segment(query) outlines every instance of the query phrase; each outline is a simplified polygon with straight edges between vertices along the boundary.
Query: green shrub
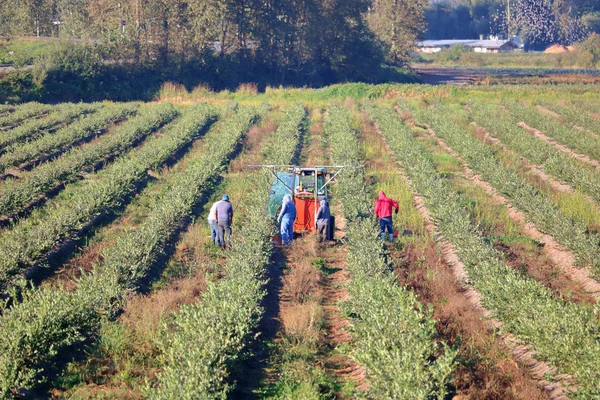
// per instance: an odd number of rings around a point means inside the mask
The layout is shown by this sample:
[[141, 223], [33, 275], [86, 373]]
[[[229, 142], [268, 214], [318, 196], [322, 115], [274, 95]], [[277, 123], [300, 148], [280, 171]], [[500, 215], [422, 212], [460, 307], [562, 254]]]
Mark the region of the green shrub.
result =
[[456, 62], [459, 61], [464, 54], [472, 53], [471, 49], [463, 45], [453, 45], [446, 49], [441, 49], [443, 50], [436, 54], [436, 61], [440, 63]]

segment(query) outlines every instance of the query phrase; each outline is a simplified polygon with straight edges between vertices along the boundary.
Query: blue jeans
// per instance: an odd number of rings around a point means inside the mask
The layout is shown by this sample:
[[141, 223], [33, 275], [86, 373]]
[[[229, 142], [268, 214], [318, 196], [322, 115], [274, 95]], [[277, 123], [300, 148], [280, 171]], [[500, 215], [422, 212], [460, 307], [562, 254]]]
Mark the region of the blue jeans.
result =
[[387, 229], [387, 233], [393, 235], [394, 233], [392, 218], [393, 217], [384, 217], [386, 218], [381, 218], [379, 219], [380, 227], [380, 232], [382, 236], [385, 235]]
[[284, 216], [281, 221], [281, 232], [282, 240], [284, 245], [289, 245], [293, 239], [293, 227], [295, 218], [293, 217], [288, 217]]
[[220, 243], [218, 235], [218, 228], [217, 221], [210, 220], [209, 223], [211, 230], [211, 244], [215, 244], [219, 246], [220, 246]]

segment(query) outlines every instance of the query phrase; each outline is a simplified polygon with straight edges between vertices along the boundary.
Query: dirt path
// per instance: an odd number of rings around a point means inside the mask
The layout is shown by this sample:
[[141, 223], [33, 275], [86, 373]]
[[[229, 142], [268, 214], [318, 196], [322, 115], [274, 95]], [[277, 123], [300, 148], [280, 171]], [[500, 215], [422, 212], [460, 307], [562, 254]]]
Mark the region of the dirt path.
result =
[[428, 125], [427, 130], [429, 137], [435, 140], [439, 146], [459, 161], [463, 165], [464, 173], [467, 179], [486, 192], [495, 204], [505, 206], [512, 220], [518, 224], [526, 235], [544, 244], [543, 250], [553, 263], [557, 266], [574, 282], [578, 283], [593, 298], [589, 300], [592, 304], [600, 297], [600, 283], [591, 278], [589, 268], [578, 268], [574, 267], [576, 259], [575, 254], [558, 243], [550, 236], [539, 231], [533, 223], [527, 221], [526, 215], [511, 205], [505, 197], [501, 195], [489, 184], [473, 171], [469, 167], [465, 160], [441, 139], [435, 133]]
[[[465, 267], [458, 258], [454, 247], [442, 239], [425, 205], [424, 199], [412, 189], [413, 185], [403, 172], [401, 163], [396, 162], [398, 175], [408, 184], [411, 189], [414, 206], [424, 221], [427, 234], [421, 247], [418, 243], [407, 245], [405, 249], [392, 251], [400, 281], [416, 291], [422, 301], [434, 305], [434, 316], [438, 321], [437, 328], [443, 339], [450, 343], [459, 346], [460, 355], [468, 361], [458, 367], [455, 383], [458, 398], [465, 399], [495, 398], [510, 399], [541, 399], [549, 397], [555, 399], [564, 399], [562, 385], [545, 380], [544, 374], [552, 369], [548, 364], [537, 362], [533, 357], [530, 349], [519, 345], [511, 335], [496, 336], [495, 329], [501, 325], [499, 321], [490, 319], [491, 313], [481, 305], [481, 295], [468, 284], [469, 280]], [[370, 135], [372, 141], [378, 140], [389, 157], [393, 158], [393, 153], [380, 133], [373, 127], [374, 134]], [[514, 360], [518, 361], [527, 371], [522, 370]]]
[[528, 71], [515, 69], [502, 71], [485, 69], [469, 68], [437, 67], [420, 65], [411, 69], [419, 76], [423, 83], [430, 85], [457, 85], [462, 86], [475, 84], [487, 78], [498, 77], [523, 77], [538, 76], [532, 74]]
[[588, 164], [591, 165], [600, 171], [600, 162], [589, 157], [589, 156], [578, 153], [572, 150], [566, 146], [561, 144], [544, 134], [540, 131], [527, 125], [525, 122], [519, 122], [517, 125], [524, 129], [524, 130], [537, 138], [542, 140], [555, 148], [571, 157]]
[[[339, 229], [344, 226], [340, 219], [339, 209], [332, 207], [332, 213], [336, 215], [336, 242], [320, 244], [314, 234], [296, 239], [291, 246], [278, 249], [277, 268], [284, 271], [279, 278], [269, 285], [269, 296], [279, 296], [271, 301], [277, 304], [275, 323], [265, 329], [274, 329], [273, 340], [275, 348], [264, 368], [263, 386], [267, 396], [279, 397], [283, 395], [301, 398], [311, 398], [318, 392], [326, 398], [341, 397], [340, 391], [352, 380], [352, 387], [363, 387], [364, 377], [363, 371], [354, 363], [339, 351], [339, 347], [351, 343], [346, 329], [348, 322], [341, 314], [339, 303], [347, 298], [348, 294], [344, 286], [348, 279], [345, 264], [346, 249], [339, 240], [345, 234]], [[323, 135], [323, 120], [325, 113], [320, 109], [312, 109], [310, 115], [311, 123], [299, 159], [302, 166], [327, 165], [329, 149]]]
[[343, 346], [351, 344], [351, 337], [347, 331], [349, 324], [348, 320], [341, 313], [339, 303], [348, 300], [349, 296], [346, 286], [350, 280], [349, 274], [346, 268], [347, 249], [342, 240], [345, 235], [346, 222], [341, 212], [341, 208], [337, 207], [334, 212], [337, 225], [334, 244], [329, 244], [322, 247], [320, 254], [325, 262], [325, 269], [328, 273], [322, 283], [324, 295], [323, 308], [325, 315], [326, 327], [327, 331], [326, 336], [328, 351], [324, 358], [324, 364], [328, 373], [340, 382], [347, 383], [352, 381], [359, 391], [366, 391], [368, 387], [365, 370], [348, 357], [336, 350]]

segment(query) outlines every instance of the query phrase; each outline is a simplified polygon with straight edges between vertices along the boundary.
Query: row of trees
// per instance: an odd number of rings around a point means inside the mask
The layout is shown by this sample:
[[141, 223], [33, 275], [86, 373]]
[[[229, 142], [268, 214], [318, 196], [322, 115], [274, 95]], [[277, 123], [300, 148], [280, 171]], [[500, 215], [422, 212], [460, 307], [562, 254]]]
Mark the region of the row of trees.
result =
[[326, 81], [345, 79], [368, 79], [374, 67], [385, 61], [401, 66], [407, 59], [408, 51], [424, 27], [424, 10], [428, 0], [13, 0], [0, 3], [0, 35], [56, 36], [97, 41], [110, 51], [111, 59], [145, 64], [152, 63], [167, 67], [207, 63], [216, 58], [233, 60], [250, 68], [260, 67], [272, 74], [278, 74], [281, 81], [286, 81], [286, 74], [324, 77]]
[[600, 3], [596, 0], [434, 0], [426, 12], [426, 18], [428, 29], [426, 36], [430, 38], [473, 38], [482, 35], [520, 35], [532, 48], [541, 48], [552, 43], [570, 44], [584, 39], [592, 32], [600, 33]]

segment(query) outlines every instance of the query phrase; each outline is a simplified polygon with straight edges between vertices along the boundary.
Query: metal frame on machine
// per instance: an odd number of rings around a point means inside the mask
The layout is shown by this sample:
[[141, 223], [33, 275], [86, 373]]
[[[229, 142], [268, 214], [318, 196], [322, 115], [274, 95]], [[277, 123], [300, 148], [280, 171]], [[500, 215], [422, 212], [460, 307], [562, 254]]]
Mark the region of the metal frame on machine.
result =
[[[316, 223], [316, 218], [318, 198], [319, 192], [322, 192], [330, 184], [334, 181], [336, 177], [346, 169], [356, 169], [363, 168], [363, 166], [337, 165], [302, 167], [294, 165], [247, 165], [248, 168], [262, 168], [268, 170], [275, 178], [277, 180], [287, 188], [294, 197], [295, 195], [295, 189], [290, 187], [278, 177], [276, 171], [288, 169], [287, 170], [292, 172], [306, 170], [314, 170], [315, 174], [315, 188], [314, 195], [315, 203], [314, 207], [315, 225]], [[318, 184], [318, 176], [317, 169], [325, 169], [326, 174], [332, 170], [337, 170], [319, 189]]]

